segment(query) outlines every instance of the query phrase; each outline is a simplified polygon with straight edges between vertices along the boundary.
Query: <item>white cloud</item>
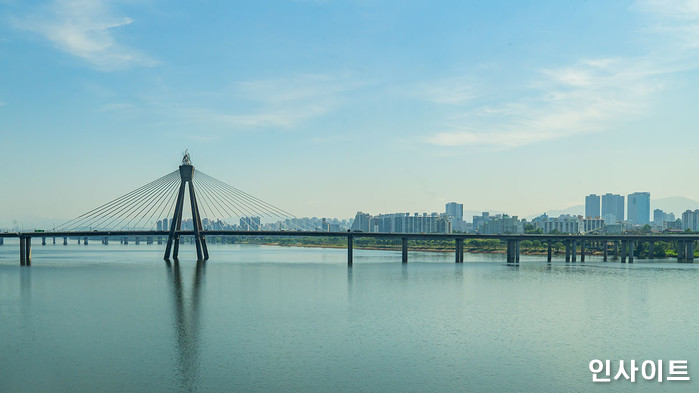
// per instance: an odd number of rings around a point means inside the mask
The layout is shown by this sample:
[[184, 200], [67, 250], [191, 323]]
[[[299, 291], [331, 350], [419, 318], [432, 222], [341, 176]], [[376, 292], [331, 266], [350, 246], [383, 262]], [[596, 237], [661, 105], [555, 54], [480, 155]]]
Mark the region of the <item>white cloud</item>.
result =
[[13, 23], [16, 28], [37, 33], [53, 43], [60, 50], [83, 59], [99, 69], [108, 71], [128, 68], [135, 66], [154, 66], [156, 62], [139, 51], [119, 43], [115, 38], [117, 31], [134, 22], [131, 18], [114, 16], [112, 11], [106, 2], [98, 0], [57, 0], [49, 5], [37, 10], [33, 13], [21, 18], [14, 19]]
[[[500, 102], [483, 106], [452, 110], [441, 130], [425, 138], [429, 143], [440, 146], [477, 146], [499, 149], [513, 148], [540, 142], [613, 129], [614, 125], [635, 116], [642, 115], [647, 111], [655, 93], [674, 83], [680, 72], [699, 68], [699, 57], [694, 50], [682, 50], [691, 45], [699, 46], [699, 1], [669, 1], [650, 0], [637, 3], [637, 8], [651, 16], [656, 26], [667, 26], [659, 36], [657, 28], [652, 30], [655, 38], [661, 38], [662, 43], [647, 46], [645, 54], [634, 57], [596, 58], [581, 59], [567, 66], [540, 69], [531, 81], [523, 83], [527, 90], [515, 99], [500, 98]], [[683, 49], [674, 45], [681, 35]], [[425, 94], [424, 99], [436, 102], [431, 95]], [[695, 36], [687, 35], [686, 31], [695, 31]]]
[[477, 97], [476, 89], [473, 85], [473, 81], [469, 78], [464, 76], [459, 76], [445, 79], [437, 82], [420, 85], [415, 93], [435, 103], [441, 104], [460, 105], [469, 103], [473, 98]]
[[235, 82], [231, 90], [217, 95], [217, 100], [230, 103], [230, 107], [245, 107], [245, 110], [234, 110], [193, 108], [187, 111], [187, 116], [192, 119], [228, 128], [246, 129], [265, 128], [293, 128], [304, 122], [321, 116], [337, 108], [341, 103], [343, 93], [355, 89], [358, 85], [350, 80], [348, 75], [317, 74], [304, 74], [286, 78], [281, 78]]

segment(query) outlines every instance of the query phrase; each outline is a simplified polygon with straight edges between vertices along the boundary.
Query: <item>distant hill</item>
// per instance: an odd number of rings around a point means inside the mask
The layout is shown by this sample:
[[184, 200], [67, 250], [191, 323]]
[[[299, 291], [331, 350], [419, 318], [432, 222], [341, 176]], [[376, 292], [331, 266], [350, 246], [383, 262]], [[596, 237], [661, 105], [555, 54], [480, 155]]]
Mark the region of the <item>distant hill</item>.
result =
[[694, 210], [699, 209], [699, 202], [688, 198], [676, 196], [675, 197], [671, 197], [655, 199], [651, 199], [651, 220], [654, 209], [660, 209], [668, 213], [674, 213], [678, 219], [685, 210]]

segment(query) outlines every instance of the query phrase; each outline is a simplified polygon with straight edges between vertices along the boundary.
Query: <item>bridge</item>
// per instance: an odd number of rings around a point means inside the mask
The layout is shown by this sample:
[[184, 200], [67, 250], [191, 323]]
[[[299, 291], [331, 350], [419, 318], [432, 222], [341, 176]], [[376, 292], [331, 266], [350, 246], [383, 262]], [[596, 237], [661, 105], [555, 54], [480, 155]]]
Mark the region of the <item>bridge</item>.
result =
[[[608, 261], [610, 250], [614, 258], [620, 258], [622, 263], [634, 263], [636, 246], [642, 243], [649, 243], [649, 255], [654, 255], [654, 243], [660, 241], [672, 243], [677, 251], [677, 261], [693, 263], [695, 243], [699, 240], [699, 235], [644, 234], [640, 235], [499, 234], [495, 235], [448, 233], [386, 233], [364, 232], [328, 232], [305, 228], [292, 214], [203, 173], [195, 170], [186, 151], [179, 169], [46, 232], [18, 232], [0, 233], [0, 245], [8, 238], [19, 238], [19, 261], [21, 266], [31, 266], [32, 238], [40, 238], [45, 246], [47, 238], [62, 238], [65, 245], [70, 237], [81, 239], [87, 244], [90, 239], [101, 239], [105, 244], [114, 238], [145, 237], [150, 241], [157, 236], [159, 245], [167, 238], [164, 256], [165, 261], [178, 259], [181, 236], [191, 236], [195, 245], [198, 262], [206, 261], [210, 257], [206, 240], [206, 236], [324, 237], [345, 237], [347, 244], [347, 262], [350, 267], [353, 262], [354, 239], [362, 238], [401, 239], [402, 263], [408, 263], [409, 241], [414, 240], [447, 240], [455, 242], [455, 263], [464, 262], [464, 241], [471, 239], [497, 240], [506, 243], [506, 263], [519, 264], [521, 241], [536, 240], [547, 245], [547, 261], [552, 262], [553, 245], [560, 242], [565, 245], [565, 262], [577, 262], [578, 248], [581, 263], [585, 261], [589, 246], [593, 245], [602, 251], [604, 261]], [[238, 228], [204, 230], [200, 209], [207, 213], [218, 213], [220, 217], [237, 217], [240, 221]], [[191, 230], [183, 227], [183, 215], [188, 206], [191, 216]], [[157, 229], [153, 218], [170, 217], [169, 223]], [[263, 230], [262, 216], [274, 221]], [[159, 223], [167, 223], [166, 218]]]

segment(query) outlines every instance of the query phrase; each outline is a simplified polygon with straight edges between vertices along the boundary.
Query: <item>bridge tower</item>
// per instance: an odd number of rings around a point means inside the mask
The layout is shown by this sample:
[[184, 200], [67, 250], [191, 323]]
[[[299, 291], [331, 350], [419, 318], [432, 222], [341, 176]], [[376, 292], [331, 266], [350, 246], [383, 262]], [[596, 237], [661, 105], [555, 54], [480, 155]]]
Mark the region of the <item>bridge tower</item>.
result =
[[178, 195], [173, 216], [171, 222], [168, 239], [164, 256], [164, 260], [169, 260], [171, 249], [173, 258], [177, 261], [180, 241], [180, 236], [178, 232], [181, 230], [182, 217], [186, 186], [188, 183], [189, 197], [191, 206], [192, 218], [194, 233], [194, 242], [196, 247], [197, 257], [197, 261], [209, 260], [209, 255], [208, 250], [203, 232], [203, 229], [198, 207], [194, 185], [192, 181], [194, 174], [194, 168], [191, 163], [189, 153], [186, 151], [182, 160], [182, 164], [179, 168], [181, 179]]

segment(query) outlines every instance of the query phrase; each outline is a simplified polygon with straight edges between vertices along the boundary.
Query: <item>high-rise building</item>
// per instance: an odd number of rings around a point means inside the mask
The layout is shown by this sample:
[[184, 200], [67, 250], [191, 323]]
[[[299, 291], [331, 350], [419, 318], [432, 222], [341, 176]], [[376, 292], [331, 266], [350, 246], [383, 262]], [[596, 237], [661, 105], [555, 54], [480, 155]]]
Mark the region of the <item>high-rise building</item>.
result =
[[666, 220], [667, 219], [667, 215], [663, 210], [659, 209], [655, 209], [653, 213], [653, 225], [657, 227], [662, 228], [663, 224]]
[[445, 205], [445, 210], [446, 216], [452, 220], [452, 229], [460, 232], [465, 231], [465, 223], [463, 219], [463, 204], [458, 203], [454, 202], [450, 202]]
[[624, 197], [618, 194], [607, 193], [601, 197], [601, 215], [604, 220], [606, 224], [614, 224], [618, 222], [624, 221]]
[[650, 193], [646, 192], [636, 192], [638, 193], [629, 194], [627, 198], [627, 220], [633, 224], [644, 225], [650, 223]]
[[446, 215], [455, 218], [459, 219], [463, 219], [463, 204], [460, 204], [455, 202], [451, 202], [446, 204], [445, 208], [446, 212]]
[[595, 194], [591, 194], [585, 197], [585, 218], [597, 218], [601, 217], [600, 210], [600, 196]]

